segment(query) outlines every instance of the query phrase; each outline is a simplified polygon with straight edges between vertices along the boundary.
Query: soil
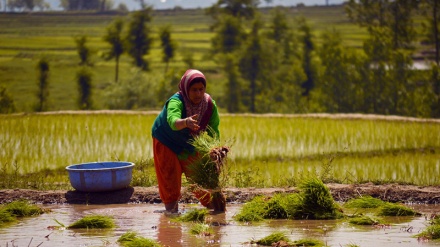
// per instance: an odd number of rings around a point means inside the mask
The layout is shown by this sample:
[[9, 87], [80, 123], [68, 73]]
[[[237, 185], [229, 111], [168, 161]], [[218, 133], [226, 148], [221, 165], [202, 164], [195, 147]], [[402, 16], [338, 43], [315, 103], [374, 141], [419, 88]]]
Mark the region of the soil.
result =
[[[158, 191], [158, 187], [128, 187], [130, 188], [107, 192], [95, 192], [91, 193], [76, 191], [65, 191], [61, 190], [43, 191], [24, 189], [8, 189], [0, 190], [0, 204], [4, 204], [16, 200], [24, 199], [34, 203], [43, 204], [108, 204], [139, 203], [162, 203]], [[355, 197], [367, 195], [387, 201], [392, 202], [430, 204], [440, 203], [440, 186], [418, 186], [393, 184], [375, 185], [370, 182], [365, 184], [326, 184], [336, 201], [343, 202]], [[259, 195], [263, 195], [270, 196], [276, 193], [294, 193], [298, 190], [293, 187], [291, 188], [228, 188], [224, 189], [227, 203], [232, 203], [237, 204], [244, 203]], [[180, 203], [197, 203], [197, 200], [188, 192], [183, 188]]]

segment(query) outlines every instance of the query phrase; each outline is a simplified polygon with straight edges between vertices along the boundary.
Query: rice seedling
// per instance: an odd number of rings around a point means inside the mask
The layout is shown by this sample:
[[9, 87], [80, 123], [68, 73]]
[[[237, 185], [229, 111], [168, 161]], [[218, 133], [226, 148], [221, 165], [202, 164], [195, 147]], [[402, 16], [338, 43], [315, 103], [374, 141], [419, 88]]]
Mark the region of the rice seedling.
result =
[[40, 215], [44, 213], [44, 210], [36, 205], [31, 204], [29, 201], [25, 200], [17, 200], [19, 201], [14, 201], [7, 204], [2, 207], [2, 210], [8, 212], [12, 215], [16, 217], [29, 217], [36, 216]]
[[[211, 201], [215, 211], [226, 211], [226, 199], [222, 191], [223, 186], [226, 182], [226, 177], [223, 172], [226, 164], [227, 155], [230, 150], [230, 146], [226, 142], [222, 142], [218, 137], [209, 135], [207, 130], [197, 136], [190, 142], [195, 148], [196, 152], [199, 152], [200, 158], [188, 165], [190, 176], [188, 176], [188, 181], [192, 184], [191, 188], [195, 190], [200, 189], [207, 189], [213, 192]], [[211, 133], [215, 133], [212, 130]]]
[[414, 236], [420, 239], [428, 239], [433, 240], [440, 239], [440, 225], [436, 224], [437, 225], [433, 225], [429, 226], [420, 233]]
[[347, 208], [377, 208], [383, 205], [385, 202], [381, 200], [367, 195], [368, 196], [363, 196], [356, 198], [351, 199], [344, 203], [344, 207]]
[[126, 247], [160, 247], [161, 245], [157, 242], [154, 240], [140, 236], [135, 232], [130, 231], [125, 233], [116, 241], [119, 243], [123, 246]]
[[206, 217], [209, 213], [207, 209], [203, 208], [204, 209], [192, 209], [177, 217], [176, 219], [177, 221], [186, 222], [204, 222]]
[[422, 214], [404, 205], [393, 203], [385, 203], [384, 205], [379, 208], [378, 216], [419, 216]]
[[291, 246], [296, 246], [300, 247], [305, 246], [303, 247], [312, 246], [326, 246], [322, 241], [314, 239], [302, 239], [294, 241], [293, 242]]
[[302, 180], [299, 185], [301, 202], [300, 207], [301, 207], [295, 215], [295, 218], [302, 217], [300, 218], [315, 219], [332, 219], [341, 218], [342, 216], [341, 210], [334, 200], [327, 186], [317, 177], [311, 176], [312, 177], [307, 177]]
[[244, 204], [240, 210], [237, 214], [233, 216], [234, 219], [240, 222], [254, 222], [261, 221], [265, 218], [263, 216], [265, 213], [265, 206], [266, 202], [264, 197], [262, 196], [259, 196], [255, 197], [250, 201]]
[[272, 245], [281, 241], [288, 242], [290, 242], [290, 240], [286, 235], [285, 233], [281, 232], [275, 232], [261, 239], [254, 241], [250, 242], [253, 243], [265, 246], [272, 246]]
[[0, 227], [2, 227], [8, 224], [16, 221], [16, 217], [6, 210], [2, 209], [0, 209]]
[[192, 224], [190, 231], [191, 234], [202, 236], [211, 236], [214, 232], [214, 231], [208, 224], [202, 223], [197, 223], [193, 225]]
[[352, 218], [349, 219], [349, 223], [351, 224], [358, 225], [373, 225], [380, 224], [380, 220], [373, 218], [369, 216], [363, 215], [359, 216], [356, 216]]
[[66, 228], [71, 229], [110, 229], [115, 227], [114, 219], [112, 217], [100, 215], [90, 215], [82, 218], [73, 223]]

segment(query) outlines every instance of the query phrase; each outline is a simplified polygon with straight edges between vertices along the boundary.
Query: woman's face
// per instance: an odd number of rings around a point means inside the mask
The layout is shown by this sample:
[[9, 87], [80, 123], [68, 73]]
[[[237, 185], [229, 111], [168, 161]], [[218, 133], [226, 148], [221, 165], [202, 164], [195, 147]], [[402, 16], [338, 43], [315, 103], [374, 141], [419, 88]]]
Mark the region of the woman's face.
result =
[[198, 105], [202, 100], [204, 98], [205, 88], [204, 84], [201, 82], [195, 82], [197, 83], [193, 83], [189, 89], [188, 95], [190, 100], [193, 104]]

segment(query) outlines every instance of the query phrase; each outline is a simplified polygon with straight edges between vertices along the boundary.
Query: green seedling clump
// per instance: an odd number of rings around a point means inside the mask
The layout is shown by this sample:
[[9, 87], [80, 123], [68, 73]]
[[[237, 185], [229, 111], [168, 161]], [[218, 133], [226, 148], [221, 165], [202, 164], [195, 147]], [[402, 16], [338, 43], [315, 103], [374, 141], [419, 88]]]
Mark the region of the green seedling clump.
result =
[[255, 197], [250, 201], [244, 204], [243, 206], [238, 213], [234, 217], [235, 220], [242, 222], [254, 222], [261, 221], [264, 219], [266, 202], [264, 197], [262, 196], [258, 196], [256, 197]]
[[28, 201], [24, 200], [18, 200], [20, 201], [16, 201], [6, 204], [2, 209], [8, 212], [12, 215], [18, 217], [28, 217], [40, 215], [44, 213], [43, 209], [35, 205], [30, 204]]
[[349, 223], [356, 225], [375, 225], [380, 223], [379, 220], [373, 218], [368, 216], [358, 216], [351, 218], [349, 221]]
[[291, 246], [305, 247], [308, 246], [326, 246], [322, 241], [311, 239], [302, 239], [300, 240], [294, 241], [292, 245]]
[[86, 216], [70, 225], [68, 228], [73, 229], [78, 229], [82, 228], [91, 229], [107, 229], [114, 228], [115, 224], [113, 218], [112, 218], [108, 216], [97, 215], [93, 215], [91, 216]]
[[226, 182], [226, 178], [223, 173], [223, 171], [227, 162], [227, 155], [230, 149], [228, 145], [220, 141], [214, 134], [210, 135], [209, 133], [215, 133], [213, 130], [209, 129], [201, 133], [190, 142], [194, 147], [200, 156], [200, 158], [188, 165], [188, 169], [191, 175], [187, 177], [193, 189], [207, 189], [212, 191], [212, 195], [211, 202], [215, 211], [226, 211], [226, 199], [222, 191], [223, 186]]
[[286, 235], [286, 234], [281, 232], [271, 233], [270, 235], [263, 238], [254, 242], [254, 243], [265, 246], [272, 246], [272, 244], [276, 243], [281, 241], [290, 242], [290, 240]]
[[334, 200], [329, 190], [322, 181], [322, 180], [316, 177], [309, 177], [302, 180], [299, 186], [300, 191], [301, 207], [295, 215], [295, 218], [322, 219], [334, 219], [343, 217], [339, 207]]
[[384, 205], [385, 202], [379, 199], [371, 197], [372, 196], [361, 196], [363, 197], [354, 198], [347, 201], [344, 205], [344, 207], [349, 208], [377, 208], [383, 205]]
[[176, 218], [177, 221], [186, 222], [204, 222], [205, 219], [208, 214], [208, 213], [207, 209], [193, 209]]
[[420, 238], [429, 239], [433, 240], [440, 239], [440, 225], [436, 225], [438, 224], [429, 226], [423, 231], [421, 233], [416, 235], [416, 237]]
[[16, 221], [16, 217], [14, 216], [9, 212], [3, 209], [0, 209], [0, 227], [1, 227], [8, 223], [12, 223], [12, 222]]
[[161, 245], [155, 241], [151, 239], [145, 238], [140, 236], [135, 232], [131, 232], [131, 231], [122, 235], [117, 241], [117, 242], [121, 243], [122, 246], [127, 247], [160, 247]]
[[410, 208], [406, 206], [398, 204], [392, 203], [385, 203], [380, 209], [380, 211], [378, 213], [379, 216], [420, 216], [421, 214]]
[[214, 233], [213, 229], [207, 224], [203, 223], [197, 223], [193, 225], [190, 230], [190, 233], [195, 235], [210, 236]]
[[252, 221], [260, 221], [264, 219], [332, 219], [341, 218], [343, 215], [340, 208], [333, 199], [328, 188], [323, 183], [319, 178], [308, 178], [302, 182], [302, 183], [299, 187], [301, 191], [296, 194], [277, 194], [271, 198], [267, 198], [260, 196], [254, 198], [243, 206], [238, 214], [234, 216], [235, 220], [247, 222]]

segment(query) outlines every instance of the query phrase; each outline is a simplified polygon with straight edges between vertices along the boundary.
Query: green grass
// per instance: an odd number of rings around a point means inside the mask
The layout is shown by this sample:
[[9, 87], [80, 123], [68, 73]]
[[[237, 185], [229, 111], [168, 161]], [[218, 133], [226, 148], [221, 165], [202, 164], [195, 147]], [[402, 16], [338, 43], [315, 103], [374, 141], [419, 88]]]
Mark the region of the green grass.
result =
[[[440, 162], [437, 157], [440, 150], [440, 136], [431, 133], [440, 133], [440, 123], [350, 119], [314, 118], [295, 116], [274, 117], [268, 116], [222, 115], [220, 128], [221, 139], [234, 139], [228, 158], [228, 179], [226, 186], [247, 187], [295, 186], [298, 182], [297, 175], [321, 171], [331, 158], [330, 181], [345, 183], [358, 183], [367, 182], [382, 183], [395, 182], [420, 185], [440, 185], [436, 176], [440, 171]], [[136, 185], [150, 186], [155, 184], [154, 167], [152, 163], [152, 146], [151, 127], [157, 113], [146, 114], [132, 111], [128, 113], [114, 112], [110, 114], [78, 112], [74, 114], [46, 114], [0, 115], [0, 180], [0, 187], [10, 187], [24, 179], [19, 187], [34, 187], [45, 188], [69, 183], [64, 168], [69, 165], [87, 162], [120, 160], [135, 162], [134, 179]]]
[[113, 218], [108, 216], [98, 215], [88, 215], [90, 216], [85, 216], [68, 226], [69, 229], [109, 229], [114, 228], [117, 226], [116, 225]]

